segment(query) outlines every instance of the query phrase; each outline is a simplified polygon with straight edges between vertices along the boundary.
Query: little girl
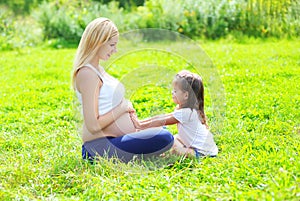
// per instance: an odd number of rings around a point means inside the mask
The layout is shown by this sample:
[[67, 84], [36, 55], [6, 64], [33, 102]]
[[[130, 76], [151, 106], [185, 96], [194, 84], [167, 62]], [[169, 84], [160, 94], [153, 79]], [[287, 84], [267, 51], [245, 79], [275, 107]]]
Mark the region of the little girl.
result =
[[175, 104], [177, 105], [173, 113], [161, 115], [139, 121], [135, 113], [131, 113], [131, 117], [134, 124], [137, 129], [145, 129], [151, 127], [157, 127], [166, 125], [177, 124], [178, 131], [178, 135], [175, 136], [174, 144], [172, 148], [172, 152], [179, 155], [194, 156], [198, 157], [203, 156], [208, 156], [215, 157], [218, 153], [218, 149], [214, 141], [213, 136], [208, 129], [206, 118], [204, 111], [204, 88], [201, 77], [186, 70], [182, 70], [176, 75], [172, 83], [173, 89], [172, 94], [172, 98]]

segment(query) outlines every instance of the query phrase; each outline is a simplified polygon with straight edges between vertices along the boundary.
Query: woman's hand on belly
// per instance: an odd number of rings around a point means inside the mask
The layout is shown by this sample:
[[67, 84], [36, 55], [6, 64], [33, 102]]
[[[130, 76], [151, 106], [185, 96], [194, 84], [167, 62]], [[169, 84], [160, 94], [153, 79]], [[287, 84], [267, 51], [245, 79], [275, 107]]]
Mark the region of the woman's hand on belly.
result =
[[94, 134], [91, 134], [87, 129], [85, 125], [83, 125], [83, 130], [82, 139], [84, 142], [89, 141], [103, 137], [108, 136], [116, 137], [131, 133], [136, 132], [136, 130], [132, 121], [130, 117], [129, 113], [125, 113], [122, 115], [111, 124], [102, 130], [98, 133]]

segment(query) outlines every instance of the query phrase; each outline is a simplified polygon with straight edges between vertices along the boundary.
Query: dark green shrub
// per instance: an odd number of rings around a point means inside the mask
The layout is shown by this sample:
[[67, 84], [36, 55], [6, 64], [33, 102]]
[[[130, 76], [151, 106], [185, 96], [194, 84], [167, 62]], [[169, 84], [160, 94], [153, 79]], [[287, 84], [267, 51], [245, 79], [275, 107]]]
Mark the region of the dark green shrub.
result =
[[[65, 3], [63, 2], [59, 4], [55, 3], [45, 3], [41, 4], [38, 10], [34, 14], [35, 19], [40, 23], [43, 28], [44, 39], [59, 39], [65, 43], [67, 42], [77, 44], [79, 41], [84, 30], [84, 29], [89, 22], [98, 17], [107, 17], [113, 20], [116, 24], [120, 24], [125, 25], [122, 22], [122, 9], [119, 9], [117, 3], [113, 2], [107, 5], [102, 5], [98, 3], [88, 1], [84, 2], [73, 1], [69, 1]], [[120, 28], [123, 26], [117, 26]]]
[[14, 32], [14, 28], [13, 23], [14, 23], [12, 19], [12, 12], [2, 7], [0, 7], [0, 34], [1, 32], [0, 39], [0, 48], [1, 50], [6, 49], [11, 49], [11, 45], [9, 41], [10, 41], [12, 37]]
[[[120, 8], [121, 8], [121, 7], [126, 9], [129, 10], [138, 6], [143, 6], [145, 1], [146, 0], [117, 0], [114, 2], [117, 2]], [[114, 0], [94, 0], [92, 1], [98, 2], [102, 4], [108, 4], [112, 2]]]
[[0, 0], [0, 4], [8, 6], [14, 13], [15, 14], [20, 15], [29, 14], [32, 8], [37, 7], [38, 4], [44, 1], [45, 0]]
[[78, 42], [80, 37], [83, 30], [80, 25], [76, 20], [75, 9], [74, 5], [60, 5], [53, 3], [44, 3], [40, 5], [38, 11], [33, 15], [36, 19], [41, 25], [43, 27], [43, 31], [44, 39], [48, 39], [59, 38], [64, 39], [71, 42]]
[[226, 36], [230, 34], [237, 35], [244, 35], [258, 37], [274, 37], [295, 36], [299, 35], [300, 19], [300, 2], [295, 0], [286, 0], [282, 1], [276, 0], [250, 0], [246, 1], [242, 0], [234, 0], [230, 1], [222, 0], [207, 1], [183, 0], [175, 0], [171, 1], [165, 0], [148, 0], [143, 7], [138, 7], [136, 12], [131, 15], [137, 15], [135, 25], [141, 28], [163, 28], [179, 32], [190, 37], [204, 37], [214, 39]]
[[16, 17], [13, 12], [5, 7], [0, 7], [0, 50], [8, 50], [22, 48], [28, 46], [35, 46], [35, 45], [40, 43], [42, 38], [41, 36], [41, 32], [38, 26], [32, 18], [28, 17], [16, 18]]
[[[117, 1], [109, 0], [86, 0], [82, 1], [70, 0], [53, 0], [45, 1], [40, 4], [41, 0], [35, 0], [21, 1], [13, 0], [6, 6], [12, 10], [5, 9], [0, 13], [1, 23], [0, 27], [1, 33], [0, 39], [1, 49], [9, 49], [38, 43], [41, 34], [40, 29], [35, 22], [36, 20], [42, 29], [42, 33], [44, 40], [56, 41], [51, 45], [58, 46], [69, 46], [66, 44], [78, 44], [83, 31], [87, 24], [94, 19], [98, 17], [108, 17], [117, 25], [120, 32], [129, 31], [133, 29], [150, 28], [159, 28], [174, 31], [182, 34], [191, 38], [201, 38], [216, 39], [224, 37], [232, 37], [236, 38], [251, 37], [258, 37], [262, 38], [273, 37], [296, 37], [300, 35], [300, 1], [296, 0], [216, 0], [207, 1], [187, 0], [147, 0], [139, 2], [128, 0]], [[31, 13], [35, 20], [28, 18], [15, 16], [13, 10], [12, 5], [19, 7], [24, 4], [30, 5], [28, 12], [38, 4], [40, 5]], [[158, 40], [160, 36], [147, 36], [149, 40]], [[0, 0], [0, 4], [5, 1]], [[125, 6], [125, 4], [132, 7]]]

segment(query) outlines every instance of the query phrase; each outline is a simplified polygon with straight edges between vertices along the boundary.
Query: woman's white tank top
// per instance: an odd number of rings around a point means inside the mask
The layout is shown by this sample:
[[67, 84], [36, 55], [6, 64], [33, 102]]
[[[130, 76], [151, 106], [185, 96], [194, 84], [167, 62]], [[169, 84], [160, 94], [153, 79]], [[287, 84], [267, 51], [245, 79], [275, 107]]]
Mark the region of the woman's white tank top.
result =
[[[98, 111], [100, 115], [106, 114], [106, 113], [111, 111], [114, 108], [120, 104], [124, 97], [125, 93], [125, 89], [122, 83], [121, 83], [116, 79], [111, 76], [107, 73], [106, 73], [104, 69], [100, 66], [101, 70], [101, 73], [94, 67], [90, 64], [86, 64], [85, 67], [88, 67], [94, 71], [99, 77], [102, 81], [102, 86], [99, 93], [98, 100]], [[82, 97], [80, 92], [76, 89], [76, 93], [80, 103], [82, 106]]]

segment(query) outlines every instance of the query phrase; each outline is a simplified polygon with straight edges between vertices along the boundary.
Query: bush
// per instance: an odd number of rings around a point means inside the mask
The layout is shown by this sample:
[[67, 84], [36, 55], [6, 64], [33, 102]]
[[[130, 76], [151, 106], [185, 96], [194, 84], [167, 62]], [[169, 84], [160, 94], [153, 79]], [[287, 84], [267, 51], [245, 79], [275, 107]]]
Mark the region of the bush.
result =
[[0, 7], [0, 33], [1, 31], [0, 40], [0, 50], [7, 50], [23, 48], [27, 46], [34, 46], [38, 44], [42, 41], [42, 34], [40, 29], [34, 20], [30, 17], [18, 18], [15, 17], [13, 12], [5, 7]]
[[0, 33], [1, 31], [0, 40], [0, 49], [11, 49], [9, 41], [11, 40], [14, 30], [13, 21], [11, 17], [12, 15], [12, 13], [8, 10], [2, 7], [1, 6], [0, 19]]
[[282, 37], [286, 36], [290, 37], [299, 35], [300, 19], [299, 1], [287, 0], [282, 1], [276, 0], [277, 1], [265, 0], [261, 1], [251, 0], [247, 1], [241, 0], [234, 0], [230, 1], [224, 0], [205, 1], [185, 0], [176, 0], [172, 1], [162, 0], [148, 0], [143, 7], [139, 7], [136, 12], [137, 17], [137, 23], [138, 27], [154, 27], [167, 29], [179, 32], [190, 37], [203, 37], [213, 39], [224, 37], [230, 34], [240, 35], [240, 31], [244, 35], [259, 37]]
[[[44, 40], [55, 40], [54, 46], [58, 47], [62, 45], [75, 44], [77, 45], [84, 29], [89, 22], [98, 17], [106, 17], [111, 19], [117, 26], [120, 32], [143, 28], [158, 28], [165, 29], [177, 32], [192, 38], [200, 38], [215, 39], [226, 37], [243, 38], [244, 36], [249, 37], [258, 37], [262, 38], [271, 37], [283, 38], [284, 37], [296, 37], [300, 35], [300, 2], [295, 0], [285, 0], [281, 1], [277, 0], [230, 0], [199, 1], [193, 0], [146, 0], [143, 6], [136, 7], [137, 3], [135, 4], [131, 0], [125, 1], [119, 1], [101, 0], [97, 1], [87, 0], [83, 1], [69, 0], [65, 0], [53, 1], [49, 0], [39, 5], [37, 9], [31, 15], [38, 23], [42, 28], [42, 35]], [[29, 16], [26, 20], [13, 16], [13, 12], [6, 9], [0, 13], [1, 24], [0, 27], [2, 33], [0, 37], [1, 49], [11, 49], [37, 43], [41, 36], [40, 29]], [[120, 6], [122, 2], [133, 3], [127, 5], [135, 5], [129, 8]], [[41, 2], [38, 0], [32, 0], [29, 2], [36, 2]], [[105, 5], [99, 2], [110, 2]], [[31, 26], [27, 26], [28, 22]]]
[[[145, 1], [146, 0], [116, 0], [116, 3], [117, 1], [119, 6], [121, 9], [121, 7], [126, 9], [127, 10], [131, 10], [131, 9], [136, 7], [137, 6], [143, 6]], [[92, 1], [98, 2], [102, 4], [108, 4], [114, 0], [94, 0]]]
[[69, 2], [59, 4], [54, 2], [50, 3], [44, 3], [40, 5], [38, 9], [33, 15], [43, 28], [43, 33], [45, 41], [46, 40], [59, 38], [62, 41], [66, 41], [70, 43], [78, 43], [85, 28], [88, 23], [94, 19], [98, 17], [108, 17], [114, 21], [114, 22], [118, 22], [122, 21], [122, 7], [120, 10], [118, 7], [118, 3], [112, 2], [107, 5], [102, 5], [98, 3], [86, 1], [82, 2], [74, 1], [67, 1]]
[[37, 5], [43, 1], [45, 0], [8, 0], [0, 0], [0, 5], [5, 5], [11, 10], [12, 10], [15, 15], [24, 15], [29, 14], [32, 8], [37, 7]]
[[82, 28], [81, 28], [79, 23], [74, 20], [75, 11], [73, 5], [68, 6], [64, 5], [61, 6], [54, 3], [44, 3], [40, 5], [38, 10], [33, 15], [36, 20], [40, 23], [43, 28], [43, 33], [44, 39], [48, 39], [59, 38], [64, 39], [70, 42], [77, 42], [82, 32]]

